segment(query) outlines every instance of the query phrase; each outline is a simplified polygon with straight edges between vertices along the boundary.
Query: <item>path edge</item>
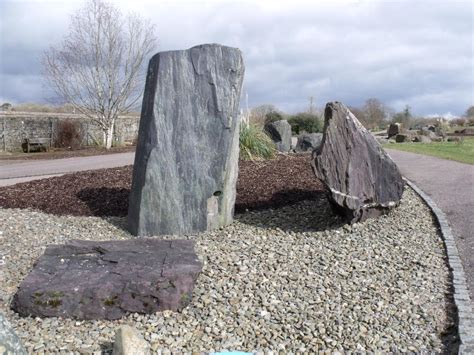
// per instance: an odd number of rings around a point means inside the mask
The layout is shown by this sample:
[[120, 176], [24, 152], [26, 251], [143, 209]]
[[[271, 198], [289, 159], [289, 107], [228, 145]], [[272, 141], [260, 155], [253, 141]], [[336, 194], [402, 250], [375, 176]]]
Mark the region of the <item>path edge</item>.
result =
[[440, 231], [447, 255], [449, 268], [451, 272], [454, 292], [453, 297], [457, 312], [458, 320], [457, 328], [460, 341], [459, 354], [470, 354], [474, 353], [474, 313], [472, 307], [466, 279], [464, 271], [452, 231], [445, 214], [426, 193], [419, 188], [411, 181], [404, 177], [407, 184], [421, 197], [431, 210], [436, 218], [440, 228]]

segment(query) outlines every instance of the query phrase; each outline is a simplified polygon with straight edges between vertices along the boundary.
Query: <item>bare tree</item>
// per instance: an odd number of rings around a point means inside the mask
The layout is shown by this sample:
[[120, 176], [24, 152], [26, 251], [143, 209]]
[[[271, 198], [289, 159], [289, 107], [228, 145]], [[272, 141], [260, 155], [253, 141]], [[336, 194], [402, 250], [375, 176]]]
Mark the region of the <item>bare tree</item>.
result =
[[266, 116], [269, 113], [276, 112], [280, 112], [274, 105], [268, 104], [264, 104], [251, 108], [249, 117], [250, 123], [255, 124], [261, 125], [263, 126], [265, 122]]
[[150, 54], [156, 49], [156, 39], [153, 25], [134, 14], [124, 15], [110, 3], [99, 0], [89, 0], [84, 7], [71, 16], [69, 33], [57, 47], [52, 47], [43, 54], [43, 70], [46, 78], [52, 85], [59, 97], [64, 101], [71, 104], [75, 109], [96, 122], [103, 131], [104, 145], [107, 149], [111, 148], [115, 123], [118, 115], [129, 112], [136, 104], [142, 94], [145, 70], [144, 65]]
[[367, 128], [366, 123], [365, 113], [361, 108], [353, 106], [349, 106], [349, 109], [362, 124], [363, 124], [365, 128], [366, 126]]
[[387, 111], [384, 104], [376, 98], [370, 98], [366, 100], [366, 101], [362, 109], [364, 116], [365, 123], [364, 126], [369, 129], [380, 129], [387, 117]]

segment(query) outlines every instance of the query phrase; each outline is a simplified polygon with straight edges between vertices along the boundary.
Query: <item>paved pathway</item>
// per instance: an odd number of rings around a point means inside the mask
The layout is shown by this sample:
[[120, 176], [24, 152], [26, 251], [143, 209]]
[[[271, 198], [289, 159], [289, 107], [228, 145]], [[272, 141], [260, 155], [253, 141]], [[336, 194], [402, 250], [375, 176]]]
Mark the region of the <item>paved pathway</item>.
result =
[[21, 182], [37, 179], [60, 175], [66, 173], [96, 169], [118, 167], [133, 164], [135, 152], [129, 152], [127, 153], [119, 153], [96, 156], [79, 157], [49, 160], [13, 161], [0, 161], [0, 186], [6, 186]]
[[429, 196], [445, 214], [452, 229], [463, 265], [470, 291], [471, 300], [474, 300], [474, 165], [467, 164], [418, 154], [387, 149], [388, 153], [397, 164], [402, 174], [414, 183]]

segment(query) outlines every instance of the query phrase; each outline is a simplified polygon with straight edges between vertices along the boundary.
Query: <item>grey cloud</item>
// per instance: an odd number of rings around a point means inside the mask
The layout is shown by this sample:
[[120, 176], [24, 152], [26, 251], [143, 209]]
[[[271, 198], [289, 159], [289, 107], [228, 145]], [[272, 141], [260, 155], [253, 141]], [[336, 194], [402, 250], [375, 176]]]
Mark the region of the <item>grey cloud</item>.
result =
[[[424, 1], [371, 2], [367, 1], [302, 3], [202, 2], [196, 3], [184, 2], [124, 1], [115, 2], [123, 9], [136, 11], [156, 23], [161, 50], [182, 49], [201, 43], [216, 42], [241, 48], [246, 62], [245, 90], [248, 94], [250, 106], [271, 102], [285, 111], [303, 110], [308, 106], [308, 96], [314, 96], [319, 106], [330, 100], [340, 100], [350, 105], [361, 105], [368, 97], [376, 97], [398, 110], [408, 103], [416, 114], [447, 113], [462, 114], [468, 106], [474, 103], [472, 88], [472, 22], [471, 1], [432, 2]], [[2, 54], [6, 47], [13, 55], [7, 55], [1, 65], [0, 81], [6, 75], [15, 76], [30, 75], [29, 80], [21, 80], [31, 100], [42, 100], [37, 88], [39, 64], [35, 57], [67, 31], [67, 13], [78, 6], [80, 1], [61, 9], [58, 1], [46, 2], [40, 7], [26, 1], [19, 7], [9, 1], [1, 7], [7, 8], [8, 24], [1, 41]], [[2, 86], [1, 96], [17, 97], [19, 90]], [[33, 19], [37, 14], [43, 18], [40, 26], [24, 29], [25, 23], [34, 23]]]

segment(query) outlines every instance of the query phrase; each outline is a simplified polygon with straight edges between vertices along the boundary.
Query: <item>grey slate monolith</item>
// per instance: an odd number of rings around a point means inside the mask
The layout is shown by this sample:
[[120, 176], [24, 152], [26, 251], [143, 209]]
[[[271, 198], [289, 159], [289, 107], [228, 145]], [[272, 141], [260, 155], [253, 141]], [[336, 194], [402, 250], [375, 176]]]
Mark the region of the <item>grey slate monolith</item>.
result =
[[278, 151], [284, 153], [288, 153], [291, 148], [291, 139], [292, 135], [291, 126], [287, 120], [281, 120], [269, 123], [264, 127], [266, 132], [271, 138], [275, 144]]
[[205, 44], [187, 50], [160, 52], [152, 58], [149, 65], [142, 109], [129, 205], [128, 226], [131, 233], [138, 236], [193, 233], [213, 229], [232, 222], [236, 193], [239, 147], [239, 101], [244, 72], [243, 60], [239, 49], [213, 44]]
[[61, 317], [81, 319], [118, 319], [132, 313], [149, 314], [164, 310], [181, 311], [191, 300], [194, 286], [202, 266], [194, 250], [194, 242], [189, 240], [163, 240], [155, 238], [135, 238], [127, 240], [93, 241], [83, 240], [71, 240], [63, 245], [49, 245], [42, 256], [38, 259], [32, 270], [21, 283], [12, 300], [11, 307], [22, 316], [45, 317]]
[[399, 204], [403, 192], [404, 182], [396, 165], [378, 143], [371, 133], [367, 131], [344, 104], [337, 102], [331, 102], [326, 105], [325, 112], [325, 122], [323, 140], [321, 144], [313, 153], [312, 167], [317, 177], [326, 184], [331, 202], [344, 214], [350, 224], [383, 214]]

